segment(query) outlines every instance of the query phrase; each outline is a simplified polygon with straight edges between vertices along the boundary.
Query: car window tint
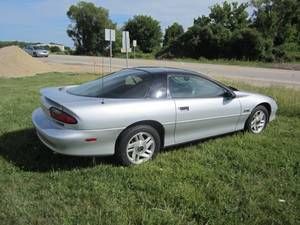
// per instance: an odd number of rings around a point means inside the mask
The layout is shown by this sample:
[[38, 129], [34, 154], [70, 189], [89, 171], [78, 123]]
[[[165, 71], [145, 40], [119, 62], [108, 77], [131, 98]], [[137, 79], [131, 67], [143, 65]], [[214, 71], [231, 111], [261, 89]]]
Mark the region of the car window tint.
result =
[[144, 98], [148, 92], [150, 87], [152, 83], [152, 75], [142, 71], [136, 70], [123, 70], [118, 72], [117, 72], [105, 77], [104, 78], [85, 83], [76, 87], [69, 89], [68, 92], [75, 95], [85, 96], [92, 97], [117, 98]]
[[216, 84], [206, 79], [199, 76], [184, 74], [186, 75], [170, 75], [169, 78], [169, 88], [171, 96], [175, 98], [205, 98], [216, 97], [220, 96], [224, 94], [224, 89]]

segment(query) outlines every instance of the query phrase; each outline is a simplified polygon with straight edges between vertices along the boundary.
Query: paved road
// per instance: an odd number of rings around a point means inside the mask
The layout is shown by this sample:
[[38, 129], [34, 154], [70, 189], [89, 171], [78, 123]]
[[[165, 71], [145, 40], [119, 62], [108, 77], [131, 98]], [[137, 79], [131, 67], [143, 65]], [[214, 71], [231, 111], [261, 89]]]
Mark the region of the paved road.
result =
[[[129, 59], [129, 67], [144, 66], [166, 66], [187, 69], [199, 72], [209, 76], [236, 79], [241, 79], [249, 83], [252, 83], [264, 85], [280, 85], [292, 87], [299, 89], [300, 87], [300, 71], [276, 69], [260, 68], [238, 66], [220, 65], [211, 64], [193, 63], [179, 62], [159, 60], [151, 60], [135, 59], [137, 60]], [[96, 66], [100, 70], [109, 71], [109, 58], [82, 56], [71, 56], [51, 55], [47, 58], [40, 59], [50, 64], [60, 64], [72, 66], [79, 66], [91, 68]], [[126, 59], [114, 58], [112, 59], [113, 70], [117, 70], [126, 67]]]

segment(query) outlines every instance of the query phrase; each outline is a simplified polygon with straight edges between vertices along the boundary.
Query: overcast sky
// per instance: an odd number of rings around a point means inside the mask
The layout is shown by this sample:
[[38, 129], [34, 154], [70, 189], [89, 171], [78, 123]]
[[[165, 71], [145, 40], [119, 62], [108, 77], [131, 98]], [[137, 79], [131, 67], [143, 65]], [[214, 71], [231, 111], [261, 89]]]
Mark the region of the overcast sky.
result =
[[[13, 40], [37, 42], [55, 42], [64, 44], [69, 46], [73, 45], [72, 40], [67, 36], [66, 31], [67, 27], [70, 22], [67, 17], [66, 13], [71, 4], [75, 4], [79, 0], [0, 0], [0, 40]], [[164, 29], [174, 22], [178, 22], [186, 28], [192, 25], [193, 19], [201, 15], [207, 15], [209, 12], [209, 7], [216, 3], [221, 3], [221, 0], [144, 0], [92, 0], [97, 6], [101, 6], [108, 9], [112, 20], [120, 26], [131, 17], [137, 14], [143, 14], [150, 15], [161, 22], [162, 29]], [[236, 0], [239, 2], [246, 2], [246, 0]]]

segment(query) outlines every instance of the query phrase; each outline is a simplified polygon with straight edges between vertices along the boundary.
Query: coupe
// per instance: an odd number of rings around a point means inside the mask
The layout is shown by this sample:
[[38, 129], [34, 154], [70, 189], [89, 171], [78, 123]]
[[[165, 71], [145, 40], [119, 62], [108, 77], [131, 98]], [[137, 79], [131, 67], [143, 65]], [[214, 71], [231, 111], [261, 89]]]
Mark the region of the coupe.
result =
[[45, 47], [41, 46], [35, 46], [29, 45], [31, 46], [26, 46], [24, 49], [28, 54], [34, 57], [48, 57], [49, 55], [49, 51], [43, 48]]
[[270, 121], [274, 120], [277, 109], [277, 105], [273, 98], [259, 94], [241, 91], [223, 84], [199, 73], [176, 68], [136, 67], [138, 68], [125, 69], [95, 80], [75, 86], [55, 87], [41, 89], [41, 107], [35, 110], [32, 115], [32, 120], [40, 140], [53, 151], [66, 155], [87, 156], [114, 155], [123, 165], [140, 164], [152, 159], [164, 147], [242, 130], [247, 130], [255, 135], [262, 132]]

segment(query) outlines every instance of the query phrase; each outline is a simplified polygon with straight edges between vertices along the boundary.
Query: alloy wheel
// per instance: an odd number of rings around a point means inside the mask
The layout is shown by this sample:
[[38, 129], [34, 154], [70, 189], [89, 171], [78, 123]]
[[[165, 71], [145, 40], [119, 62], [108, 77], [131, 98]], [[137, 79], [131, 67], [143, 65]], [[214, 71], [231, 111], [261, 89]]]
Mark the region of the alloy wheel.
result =
[[135, 134], [128, 142], [126, 150], [127, 156], [131, 163], [136, 164], [140, 164], [151, 159], [155, 150], [155, 140], [152, 135], [146, 132], [140, 132], [136, 134]]

